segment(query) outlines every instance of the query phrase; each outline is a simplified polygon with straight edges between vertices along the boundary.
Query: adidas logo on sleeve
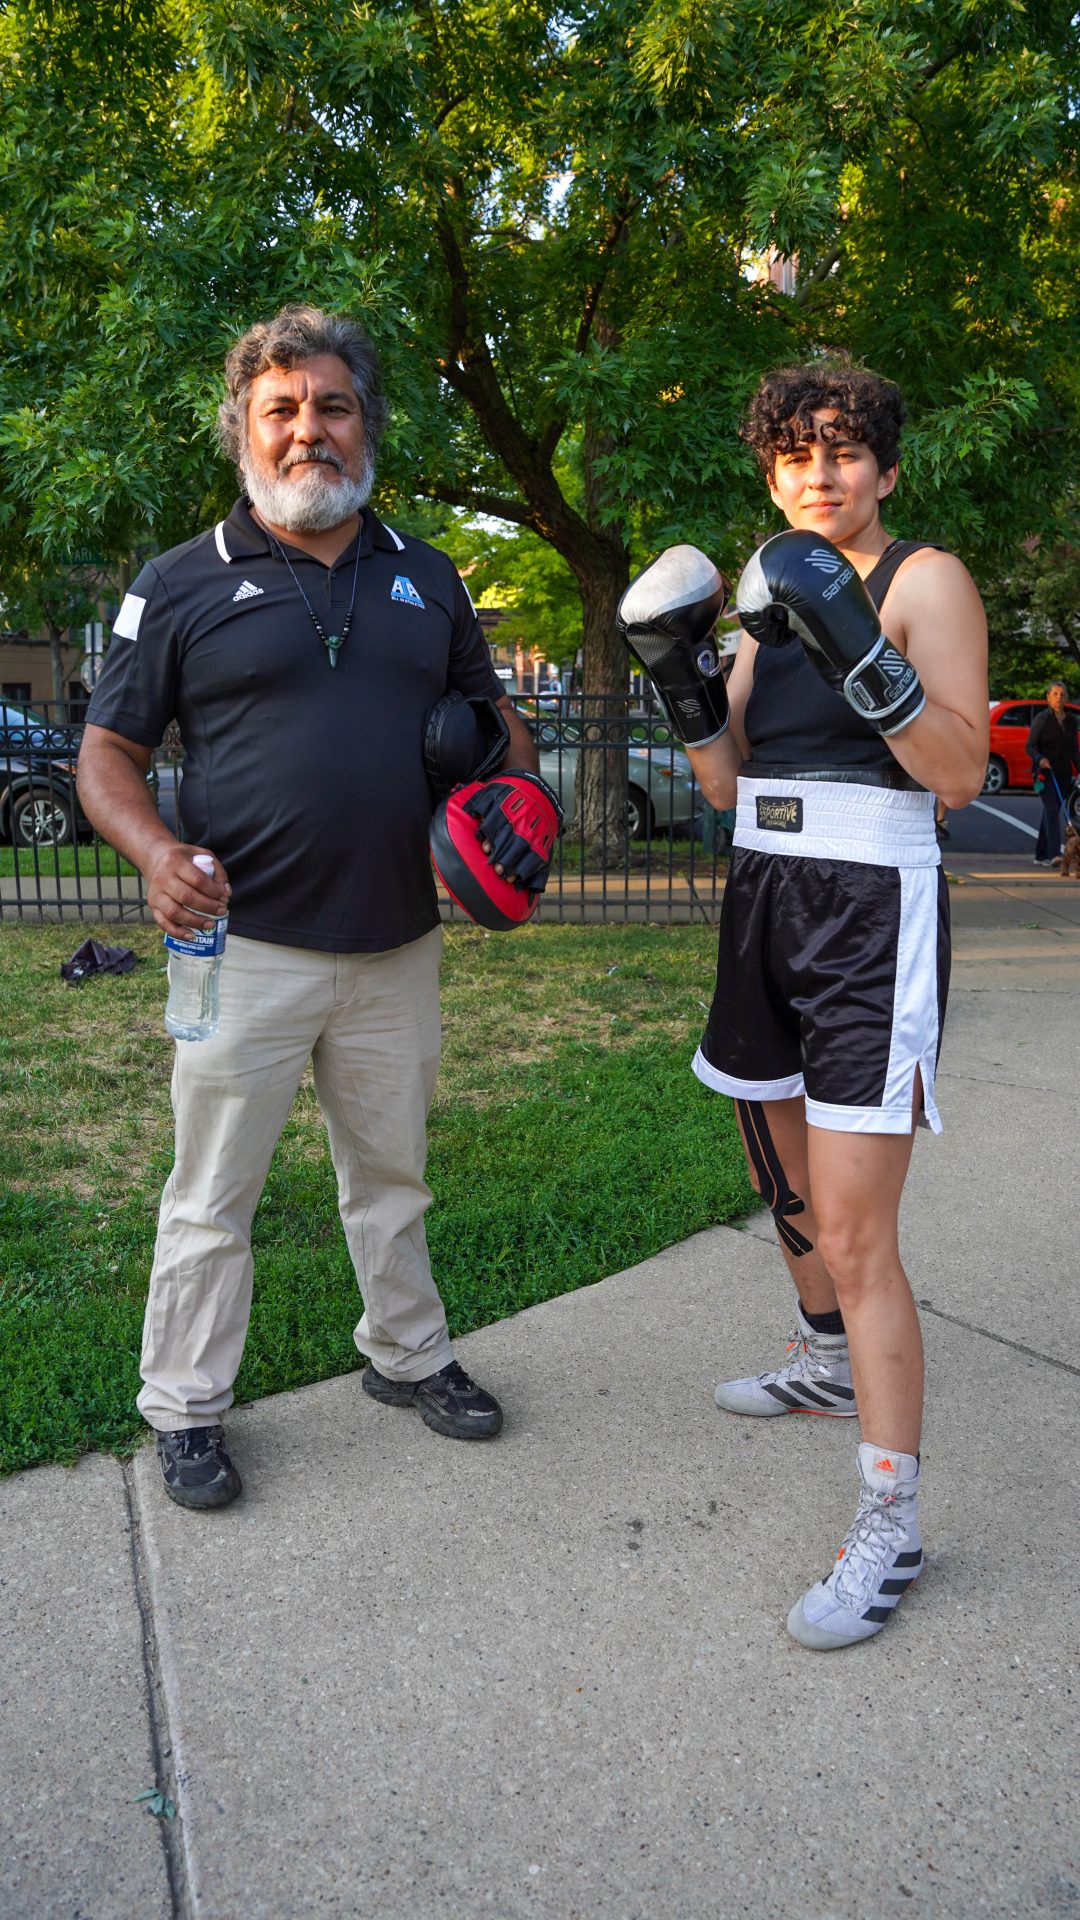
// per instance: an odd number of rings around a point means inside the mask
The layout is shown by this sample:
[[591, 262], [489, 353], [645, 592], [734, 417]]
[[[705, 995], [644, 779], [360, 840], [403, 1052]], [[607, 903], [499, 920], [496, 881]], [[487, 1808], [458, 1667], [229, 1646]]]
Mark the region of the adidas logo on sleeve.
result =
[[265, 590], [245, 579], [231, 598], [234, 603], [244, 601], [262, 595]]

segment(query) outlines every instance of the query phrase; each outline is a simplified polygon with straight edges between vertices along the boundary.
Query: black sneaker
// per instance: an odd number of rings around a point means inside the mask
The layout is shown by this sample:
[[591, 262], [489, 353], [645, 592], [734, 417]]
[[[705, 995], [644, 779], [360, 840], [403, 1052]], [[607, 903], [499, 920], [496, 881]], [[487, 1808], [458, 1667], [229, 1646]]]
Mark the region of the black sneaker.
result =
[[362, 1375], [362, 1390], [383, 1404], [403, 1407], [418, 1406], [425, 1424], [443, 1436], [469, 1440], [493, 1438], [504, 1424], [502, 1410], [494, 1397], [476, 1384], [456, 1361], [451, 1361], [445, 1368], [418, 1382], [398, 1382], [383, 1377], [369, 1361]]
[[169, 1432], [158, 1432], [157, 1449], [165, 1491], [169, 1498], [184, 1507], [204, 1510], [225, 1507], [241, 1493], [241, 1480], [225, 1447], [222, 1426], [208, 1425]]

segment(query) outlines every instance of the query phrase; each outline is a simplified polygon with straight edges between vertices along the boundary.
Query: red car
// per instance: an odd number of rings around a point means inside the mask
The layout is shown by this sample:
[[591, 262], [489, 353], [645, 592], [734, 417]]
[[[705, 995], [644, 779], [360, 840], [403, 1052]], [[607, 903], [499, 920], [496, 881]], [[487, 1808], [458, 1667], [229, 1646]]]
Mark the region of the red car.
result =
[[[982, 791], [989, 794], [999, 793], [1010, 787], [1032, 790], [1032, 766], [1026, 751], [1027, 736], [1034, 719], [1045, 706], [1045, 700], [1008, 700], [992, 703], [990, 711], [990, 750], [986, 777]], [[1080, 718], [1080, 707], [1068, 701], [1066, 707]]]

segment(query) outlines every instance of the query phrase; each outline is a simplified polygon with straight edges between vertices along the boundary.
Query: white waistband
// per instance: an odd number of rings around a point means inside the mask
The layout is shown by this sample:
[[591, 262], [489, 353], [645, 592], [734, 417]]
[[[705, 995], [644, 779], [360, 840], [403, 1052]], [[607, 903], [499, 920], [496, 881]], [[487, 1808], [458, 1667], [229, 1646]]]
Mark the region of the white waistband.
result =
[[734, 843], [736, 847], [773, 854], [902, 867], [939, 867], [940, 853], [934, 829], [934, 797], [930, 793], [797, 778], [756, 778], [739, 776]]

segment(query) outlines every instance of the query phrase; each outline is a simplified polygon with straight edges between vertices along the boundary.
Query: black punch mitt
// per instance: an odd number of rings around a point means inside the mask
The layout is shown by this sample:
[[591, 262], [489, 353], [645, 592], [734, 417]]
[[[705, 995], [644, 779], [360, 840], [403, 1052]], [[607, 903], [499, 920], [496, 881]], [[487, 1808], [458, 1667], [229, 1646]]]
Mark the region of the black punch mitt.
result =
[[468, 697], [455, 690], [444, 695], [430, 710], [424, 722], [423, 751], [425, 770], [436, 802], [442, 801], [455, 787], [469, 782], [486, 780], [501, 767], [509, 747], [510, 737], [505, 719], [493, 700], [487, 697]]

